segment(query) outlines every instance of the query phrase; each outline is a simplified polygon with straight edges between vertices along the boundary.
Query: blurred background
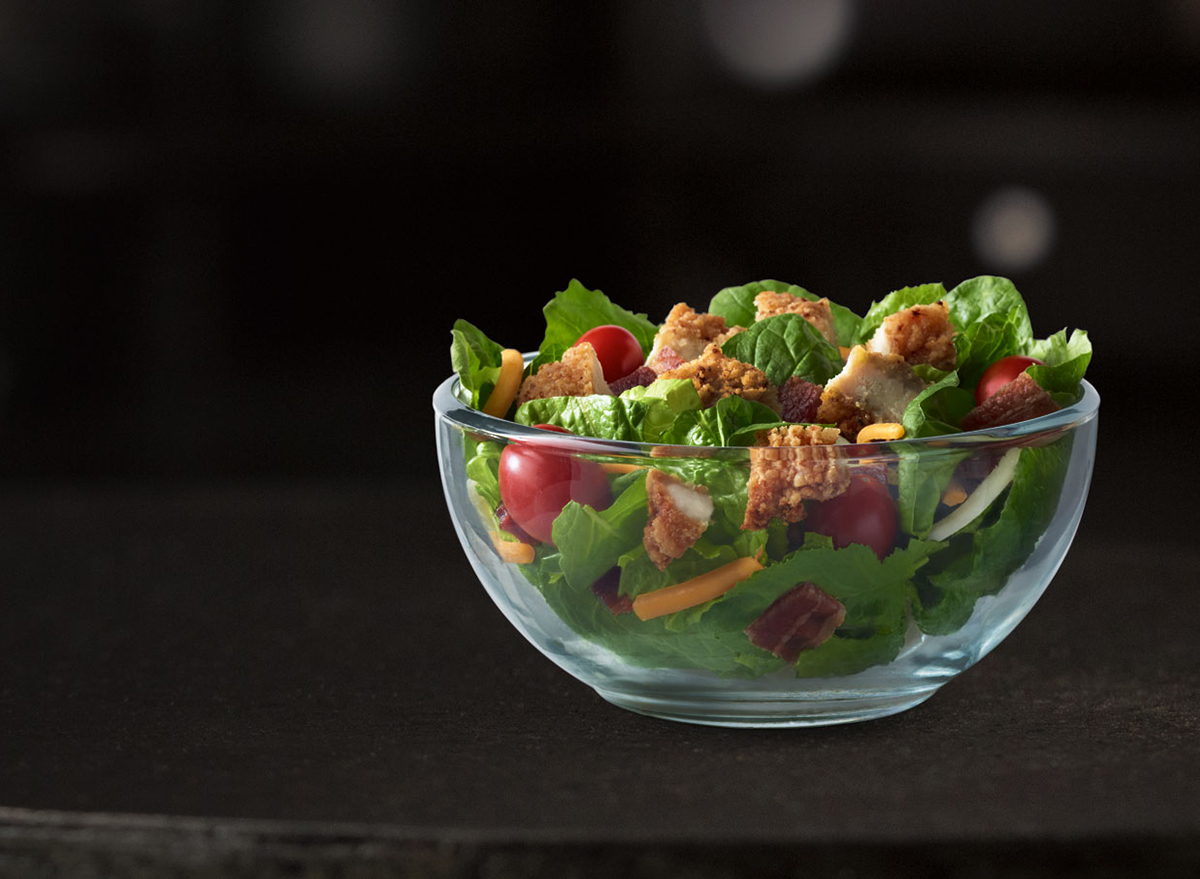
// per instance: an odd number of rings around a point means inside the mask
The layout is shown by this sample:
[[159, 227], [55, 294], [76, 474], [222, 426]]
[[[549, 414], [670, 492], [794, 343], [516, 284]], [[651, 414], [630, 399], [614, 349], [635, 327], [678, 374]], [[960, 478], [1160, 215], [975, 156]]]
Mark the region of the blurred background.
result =
[[702, 305], [721, 287], [770, 277], [793, 282], [861, 311], [895, 287], [995, 273], [1011, 277], [1028, 300], [1039, 336], [1067, 327], [1088, 328], [1098, 352], [1090, 376], [1105, 398], [1105, 439], [1143, 425], [1183, 442], [1196, 423], [1177, 379], [1196, 374], [1189, 344], [1170, 338], [1196, 325], [1200, 188], [1200, 0], [898, 3], [881, 0], [630, 0], [593, 4], [443, 0], [112, 0], [0, 0], [0, 134], [4, 142], [0, 205], [0, 474], [7, 480], [433, 477], [431, 390], [449, 371], [450, 324], [464, 316], [508, 347], [535, 348], [542, 337], [541, 305], [573, 278], [658, 321], [676, 300]]

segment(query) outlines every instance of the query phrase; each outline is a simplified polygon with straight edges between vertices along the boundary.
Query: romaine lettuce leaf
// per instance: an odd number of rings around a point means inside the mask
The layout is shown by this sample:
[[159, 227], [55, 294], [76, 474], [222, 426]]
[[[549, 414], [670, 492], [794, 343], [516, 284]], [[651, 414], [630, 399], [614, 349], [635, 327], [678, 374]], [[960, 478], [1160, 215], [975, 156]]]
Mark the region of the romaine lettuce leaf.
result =
[[647, 386], [633, 387], [623, 393], [621, 398], [642, 403], [646, 405], [641, 441], [649, 443], [665, 442], [665, 437], [673, 435], [673, 428], [680, 414], [701, 409], [701, 399], [690, 379], [660, 379]]
[[817, 329], [800, 315], [788, 313], [774, 316], [756, 322], [749, 328], [732, 336], [721, 345], [722, 353], [762, 370], [772, 384], [779, 385], [794, 375], [816, 384], [823, 384], [842, 370], [843, 362], [838, 349], [829, 343]]
[[564, 427], [576, 435], [623, 441], [641, 441], [648, 408], [647, 404], [636, 400], [608, 395], [597, 394], [579, 397], [551, 397], [529, 400], [519, 406], [514, 416], [515, 422], [527, 425], [550, 424]]
[[885, 318], [895, 312], [917, 305], [927, 305], [943, 300], [946, 296], [946, 290], [940, 282], [911, 287], [905, 287], [890, 293], [882, 299], [872, 303], [863, 317], [853, 340], [853, 344], [863, 344], [872, 337]]
[[640, 546], [647, 519], [647, 495], [645, 485], [645, 474], [644, 470], [613, 501], [608, 508], [599, 511], [571, 500], [552, 525], [553, 541], [560, 554], [559, 568], [572, 588], [587, 589], [618, 562], [619, 558], [632, 547]]
[[955, 631], [965, 622], [977, 598], [1000, 591], [1013, 571], [1027, 560], [1054, 515], [1069, 460], [1073, 437], [1066, 435], [1049, 445], [1022, 447], [1011, 487], [997, 502], [1003, 505], [986, 513], [966, 531], [952, 536], [948, 551], [932, 560], [919, 577], [915, 617], [922, 631], [937, 635]]
[[1010, 280], [992, 276], [981, 276], [963, 282], [946, 294], [945, 298], [956, 333], [954, 340], [957, 352], [956, 368], [960, 375], [960, 385], [973, 389], [986, 368], [1002, 357], [1023, 352], [1034, 339], [1026, 304]]
[[757, 432], [785, 424], [776, 413], [764, 404], [733, 395], [718, 400], [710, 407], [684, 411], [677, 418], [669, 431], [663, 434], [663, 442], [685, 445], [714, 446], [739, 446], [753, 444]]
[[1092, 355], [1092, 347], [1086, 331], [1075, 330], [1068, 340], [1064, 329], [1046, 339], [1033, 341], [1027, 349], [1027, 355], [1044, 361], [1045, 366], [1031, 366], [1028, 371], [1038, 384], [1053, 395], [1066, 395], [1065, 403], [1073, 402]]
[[459, 319], [453, 324], [451, 352], [452, 367], [458, 375], [461, 387], [470, 393], [470, 406], [479, 410], [485, 404], [493, 389], [500, 370], [503, 348], [466, 320]]
[[554, 297], [543, 309], [546, 325], [546, 331], [533, 367], [546, 362], [559, 360], [564, 352], [574, 345], [582, 334], [597, 326], [610, 324], [623, 327], [631, 332], [641, 345], [644, 355], [650, 350], [657, 327], [645, 314], [631, 312], [614, 303], [600, 290], [589, 290], [573, 278], [566, 290], [557, 292]]

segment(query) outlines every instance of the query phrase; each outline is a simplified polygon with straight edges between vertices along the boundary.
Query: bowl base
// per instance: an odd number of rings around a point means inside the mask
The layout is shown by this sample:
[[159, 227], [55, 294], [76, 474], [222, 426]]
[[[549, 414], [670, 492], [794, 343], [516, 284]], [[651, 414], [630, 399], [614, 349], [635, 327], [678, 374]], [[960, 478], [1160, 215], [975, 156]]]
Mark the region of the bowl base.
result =
[[850, 723], [886, 717], [915, 707], [933, 696], [940, 684], [894, 692], [846, 691], [831, 693], [813, 694], [811, 698], [798, 697], [794, 694], [774, 699], [767, 695], [757, 699], [714, 699], [704, 696], [634, 693], [595, 688], [597, 693], [608, 702], [636, 713], [657, 718], [707, 726], [750, 728], [811, 727]]

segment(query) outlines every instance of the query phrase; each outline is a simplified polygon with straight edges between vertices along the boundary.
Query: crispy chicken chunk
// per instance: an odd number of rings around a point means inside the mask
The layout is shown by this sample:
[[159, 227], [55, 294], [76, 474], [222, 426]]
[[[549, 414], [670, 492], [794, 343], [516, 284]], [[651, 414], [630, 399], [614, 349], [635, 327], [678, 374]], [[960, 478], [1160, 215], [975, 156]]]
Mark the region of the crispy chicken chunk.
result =
[[777, 518], [789, 523], [801, 521], [806, 515], [803, 500], [826, 500], [844, 493], [849, 486], [849, 472], [835, 449], [839, 434], [836, 428], [813, 425], [791, 425], [785, 428], [774, 428], [764, 434], [765, 445], [750, 448], [751, 469], [748, 484], [748, 501], [742, 529], [765, 529], [771, 520]]
[[702, 355], [707, 347], [712, 343], [722, 344], [734, 331], [727, 327], [724, 317], [706, 313], [698, 313], [685, 303], [681, 302], [673, 307], [654, 339], [651, 352], [647, 360], [648, 365], [653, 366], [661, 349], [669, 348], [684, 362], [690, 361]]
[[517, 395], [517, 405], [533, 399], [560, 396], [586, 396], [592, 394], [611, 394], [610, 389], [603, 376], [603, 371], [591, 343], [584, 342], [569, 349], [564, 353], [560, 361], [543, 364], [538, 371], [524, 380]]
[[853, 348], [842, 371], [825, 385], [816, 421], [836, 424], [846, 438], [853, 441], [862, 428], [873, 423], [901, 421], [905, 406], [927, 386], [900, 355], [872, 352], [860, 345]]
[[952, 370], [956, 361], [956, 350], [953, 342], [954, 328], [949, 319], [948, 308], [943, 301], [928, 305], [918, 305], [896, 312], [885, 319], [866, 345], [868, 350], [875, 353], [900, 355], [909, 365], [928, 364], [940, 370]]
[[680, 557], [694, 544], [708, 527], [714, 508], [713, 502], [704, 486], [689, 486], [679, 479], [652, 467], [647, 474], [646, 482], [649, 516], [644, 532], [643, 542], [648, 556], [659, 570], [664, 570], [671, 561]]
[[659, 379], [690, 379], [698, 391], [703, 407], [709, 407], [721, 398], [733, 395], [761, 402], [778, 412], [779, 406], [776, 388], [769, 382], [764, 372], [751, 365], [722, 354], [719, 343], [715, 342], [708, 345], [700, 356], [679, 367], [659, 373]]
[[829, 300], [825, 298], [815, 301], [783, 292], [764, 291], [755, 296], [756, 320], [787, 313], [797, 313], [811, 324], [833, 345], [839, 344]]

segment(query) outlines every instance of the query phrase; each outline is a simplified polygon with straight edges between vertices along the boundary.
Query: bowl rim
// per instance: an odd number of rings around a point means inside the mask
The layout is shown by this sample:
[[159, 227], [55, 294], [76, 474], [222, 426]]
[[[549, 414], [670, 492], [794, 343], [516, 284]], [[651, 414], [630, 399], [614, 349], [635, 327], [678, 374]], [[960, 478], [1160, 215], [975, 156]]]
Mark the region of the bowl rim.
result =
[[[437, 416], [467, 431], [489, 440], [533, 442], [590, 454], [621, 455], [663, 456], [694, 457], [699, 449], [706, 456], [746, 455], [752, 446], [716, 446], [678, 445], [607, 439], [546, 431], [487, 414], [472, 408], [459, 398], [460, 379], [455, 373], [442, 381], [433, 392], [432, 404]], [[978, 448], [993, 445], [1010, 446], [1016, 441], [1028, 442], [1069, 432], [1097, 417], [1100, 403], [1099, 393], [1091, 383], [1082, 378], [1080, 395], [1075, 402], [1052, 413], [1015, 423], [961, 433], [891, 440], [879, 444], [881, 453], [889, 457], [907, 450], [942, 451], [946, 449]], [[536, 352], [523, 354], [526, 362], [536, 356]]]

